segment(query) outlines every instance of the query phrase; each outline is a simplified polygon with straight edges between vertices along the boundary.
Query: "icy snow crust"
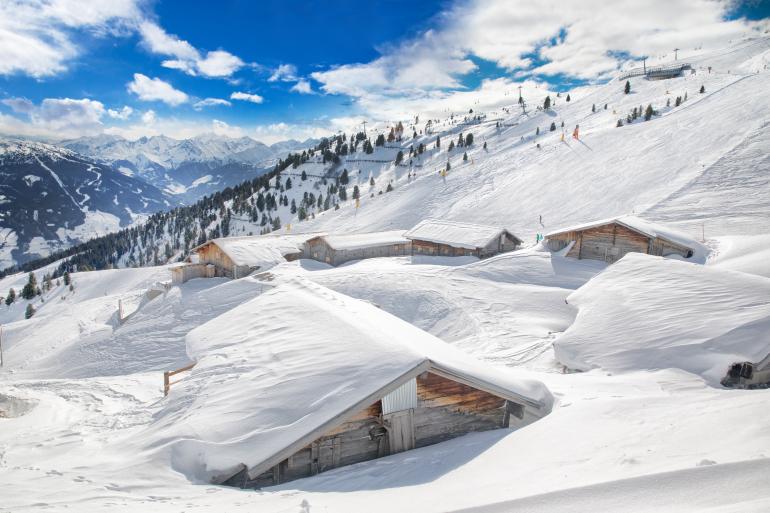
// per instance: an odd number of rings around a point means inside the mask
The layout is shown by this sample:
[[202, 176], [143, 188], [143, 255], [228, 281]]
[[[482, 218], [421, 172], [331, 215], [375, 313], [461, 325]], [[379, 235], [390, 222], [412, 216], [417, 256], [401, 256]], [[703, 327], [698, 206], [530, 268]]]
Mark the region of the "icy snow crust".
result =
[[[0, 450], [0, 509], [16, 512], [47, 511], [176, 513], [180, 511], [372, 513], [474, 511], [762, 512], [770, 511], [770, 390], [727, 390], [716, 385], [719, 367], [732, 358], [747, 360], [761, 353], [768, 338], [767, 290], [770, 213], [770, 143], [766, 113], [770, 107], [770, 38], [764, 37], [682, 55], [698, 69], [697, 74], [654, 83], [632, 78], [632, 95], [623, 95], [621, 82], [575, 89], [569, 104], [559, 97], [550, 113], [489, 112], [505, 120], [499, 131], [492, 120], [472, 127], [438, 123], [435, 135], [416, 139], [430, 148], [413, 171], [387, 164], [362, 163], [360, 209], [349, 201], [300, 224], [284, 208], [278, 215], [297, 232], [359, 233], [410, 228], [427, 217], [506, 226], [529, 241], [555, 228], [626, 213], [678, 230], [712, 250], [704, 265], [630, 254], [614, 264], [566, 258], [537, 246], [487, 259], [410, 257], [368, 259], [337, 268], [313, 261], [282, 262], [267, 271], [238, 280], [194, 279], [147, 302], [142, 296], [156, 282], [170, 279], [168, 267], [73, 273], [74, 292], [59, 284], [34, 302], [37, 314], [24, 321], [25, 299], [0, 308], [5, 365], [0, 372]], [[197, 346], [202, 362], [192, 372], [179, 374], [168, 398], [162, 394], [162, 371], [186, 366], [188, 333], [300, 278], [372, 304], [511, 376], [543, 383], [555, 398], [549, 415], [523, 429], [490, 431], [332, 471], [257, 492], [201, 484], [194, 478], [216, 443], [242, 429], [244, 441], [262, 434], [220, 423], [219, 414], [252, 422], [249, 391], [279, 377], [265, 374], [261, 383], [238, 378], [240, 372], [256, 372], [250, 362], [229, 356], [252, 350], [272, 370], [286, 357], [296, 366], [301, 357], [273, 351], [271, 360], [252, 343]], [[449, 142], [459, 131], [475, 133], [467, 164], [456, 150], [446, 182], [436, 174], [448, 156], [431, 148], [436, 135]], [[633, 108], [651, 103], [662, 115], [615, 129], [615, 122]], [[581, 125], [580, 142], [543, 130], [560, 119]], [[365, 189], [370, 171], [381, 188], [392, 178], [394, 191], [372, 197]], [[0, 279], [0, 292], [25, 285], [25, 274]], [[254, 226], [233, 218], [230, 233], [256, 233]], [[122, 299], [131, 316], [123, 325], [116, 322], [117, 299]], [[282, 405], [254, 424], [260, 428], [287, 412]], [[586, 372], [566, 373], [553, 348], [554, 340], [562, 358]], [[547, 90], [526, 91], [529, 105], [541, 104]], [[664, 104], [687, 90], [690, 99], [677, 109]], [[289, 200], [314, 186], [298, 180]], [[310, 175], [324, 171], [321, 163], [300, 166]], [[375, 156], [395, 156], [397, 148], [377, 148]], [[247, 327], [258, 324], [261, 310], [245, 321]], [[343, 363], [366, 358], [344, 355]], [[10, 247], [14, 234], [1, 234]], [[284, 319], [267, 304], [271, 317]]]
[[427, 219], [419, 223], [413, 228], [406, 232], [405, 237], [414, 240], [420, 240], [463, 248], [470, 249], [482, 248], [504, 232], [505, 228], [453, 221], [434, 219]]

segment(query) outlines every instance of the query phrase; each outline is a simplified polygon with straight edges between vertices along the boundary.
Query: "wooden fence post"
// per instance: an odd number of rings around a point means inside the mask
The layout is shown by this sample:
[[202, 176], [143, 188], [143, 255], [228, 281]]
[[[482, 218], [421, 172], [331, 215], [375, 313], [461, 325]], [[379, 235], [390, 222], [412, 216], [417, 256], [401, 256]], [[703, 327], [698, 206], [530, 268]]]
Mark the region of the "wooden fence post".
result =
[[163, 376], [164, 374], [164, 397], [168, 395], [170, 388], [170, 372], [168, 371], [164, 371]]

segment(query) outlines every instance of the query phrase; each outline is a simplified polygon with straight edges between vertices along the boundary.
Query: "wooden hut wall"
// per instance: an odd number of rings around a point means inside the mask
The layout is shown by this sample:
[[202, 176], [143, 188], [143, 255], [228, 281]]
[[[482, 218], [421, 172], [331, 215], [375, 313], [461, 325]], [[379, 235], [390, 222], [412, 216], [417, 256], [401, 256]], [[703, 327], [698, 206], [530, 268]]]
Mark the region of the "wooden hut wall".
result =
[[650, 254], [658, 256], [666, 256], [676, 254], [686, 258], [692, 256], [692, 250], [688, 248], [661, 238], [654, 238], [651, 244]]
[[196, 250], [197, 256], [198, 254], [199, 263], [204, 264], [213, 264], [216, 268], [217, 272], [217, 276], [223, 276], [233, 278], [234, 274], [235, 266], [232, 260], [223, 252], [219, 246], [213, 243], [210, 243]]
[[584, 230], [580, 233], [577, 244], [573, 247], [567, 256], [584, 259], [605, 260], [609, 262], [614, 262], [629, 252], [648, 253], [649, 249], [649, 237], [614, 223]]
[[410, 254], [411, 250], [411, 243], [395, 243], [361, 248], [333, 250], [332, 265], [339, 265], [346, 262], [354, 260], [373, 258], [401, 256]]
[[[426, 371], [416, 379], [418, 406], [413, 412], [415, 447], [424, 447], [470, 433], [523, 424], [524, 407], [494, 395]], [[245, 470], [231, 478], [223, 484], [248, 488], [268, 486], [312, 475], [338, 467], [378, 458], [390, 454], [387, 432], [384, 428], [381, 401], [378, 401], [300, 450], [272, 469], [252, 479], [248, 478]]]
[[476, 249], [457, 248], [450, 245], [442, 244], [426, 241], [416, 240], [412, 240], [412, 254], [436, 256], [479, 256], [479, 251]]
[[307, 258], [310, 258], [324, 263], [332, 264], [333, 255], [333, 251], [322, 237], [317, 237], [307, 241], [305, 244], [305, 248], [304, 252]]

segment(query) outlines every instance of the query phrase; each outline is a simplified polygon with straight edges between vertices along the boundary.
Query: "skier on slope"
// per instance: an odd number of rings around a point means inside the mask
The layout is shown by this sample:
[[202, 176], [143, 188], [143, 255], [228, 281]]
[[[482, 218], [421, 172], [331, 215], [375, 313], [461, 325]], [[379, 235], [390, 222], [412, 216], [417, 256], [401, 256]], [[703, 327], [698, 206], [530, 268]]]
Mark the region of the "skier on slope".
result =
[[572, 135], [574, 139], [579, 140], [579, 125], [576, 125]]

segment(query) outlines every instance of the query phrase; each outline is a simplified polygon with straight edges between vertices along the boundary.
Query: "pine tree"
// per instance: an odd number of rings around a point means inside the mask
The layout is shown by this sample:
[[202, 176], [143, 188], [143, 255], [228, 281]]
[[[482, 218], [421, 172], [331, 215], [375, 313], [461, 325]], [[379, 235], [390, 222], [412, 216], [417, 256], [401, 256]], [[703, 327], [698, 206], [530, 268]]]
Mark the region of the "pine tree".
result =
[[539, 127], [536, 127], [536, 134], [535, 134], [536, 136], [540, 134], [540, 130]]
[[29, 319], [35, 314], [35, 310], [32, 304], [28, 303], [25, 312], [25, 319]]
[[566, 98], [566, 102], [570, 102], [571, 100], [571, 98], [569, 94], [568, 94]]
[[354, 186], [353, 195], [353, 199], [359, 199], [360, 197], [360, 191], [358, 185], [356, 185]]
[[681, 101], [681, 96], [677, 96], [675, 100], [675, 107], [679, 107], [681, 105], [682, 99]]
[[340, 200], [341, 201], [346, 201], [347, 199], [347, 195], [346, 186], [345, 188], [344, 186], [340, 188], [338, 193]]
[[298, 218], [301, 222], [307, 218], [307, 214], [304, 205], [301, 205], [298, 210]]
[[617, 122], [616, 127], [622, 127], [623, 125], [622, 119], [618, 119]]
[[65, 286], [69, 286], [71, 282], [71, 278], [69, 273], [68, 271], [64, 273], [63, 278], [63, 282]]
[[301, 179], [302, 181], [306, 181], [308, 177], [307, 178], [307, 174], [305, 170], [303, 170], [301, 174]]
[[36, 278], [33, 272], [30, 272], [28, 276], [28, 281], [22, 290], [21, 294], [22, 298], [29, 300], [34, 298], [36, 294], [37, 288], [37, 283]]
[[705, 87], [706, 86], [702, 85], [699, 91], [700, 95], [701, 94], [705, 93]]
[[401, 163], [403, 160], [404, 156], [403, 151], [399, 150], [396, 156], [395, 163], [397, 165], [401, 164]]
[[551, 105], [551, 101], [550, 96], [546, 96], [546, 97], [543, 104], [543, 108], [544, 110], [548, 110], [549, 109]]
[[555, 122], [552, 122], [550, 126], [550, 131], [552, 132], [556, 130], [556, 126]]
[[386, 189], [386, 193], [389, 192], [391, 192], [393, 189], [391, 182], [390, 184], [389, 182]]
[[455, 146], [454, 141], [450, 141], [448, 149], [448, 152], [452, 152]]
[[595, 113], [596, 112], [596, 108], [595, 104], [592, 104], [592, 113]]
[[483, 149], [486, 150], [487, 150], [487, 142], [485, 141], [483, 145]]
[[644, 115], [645, 121], [649, 121], [653, 115], [654, 113], [653, 109], [651, 105], [652, 104], [648, 104]]
[[370, 176], [370, 180], [369, 181], [370, 187], [374, 187], [375, 185], [375, 181], [373, 176]]
[[5, 299], [5, 304], [9, 306], [15, 301], [16, 297], [16, 293], [14, 289], [12, 288], [11, 287], [6, 298]]
[[440, 138], [441, 137], [437, 136], [435, 145], [436, 149], [439, 149], [440, 147]]
[[343, 171], [341, 175], [340, 176], [339, 181], [341, 185], [347, 185], [349, 181], [349, 178], [347, 169], [343, 169]]
[[464, 152], [463, 157], [463, 161], [466, 162], [468, 161], [468, 157], [467, 152]]
[[604, 110], [607, 110], [608, 106], [609, 105], [605, 103], [604, 106]]
[[292, 187], [292, 182], [290, 177], [288, 178], [287, 179], [285, 185], [285, 190], [290, 190]]
[[465, 140], [465, 146], [470, 146], [473, 144], [474, 138], [472, 133], [470, 133], [466, 135]]
[[296, 204], [294, 199], [293, 198], [291, 202], [290, 213], [292, 214], [296, 214], [297, 210]]
[[625, 94], [629, 94], [631, 90], [631, 88], [630, 81], [627, 81], [624, 88], [624, 92]]

